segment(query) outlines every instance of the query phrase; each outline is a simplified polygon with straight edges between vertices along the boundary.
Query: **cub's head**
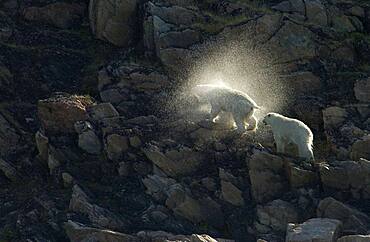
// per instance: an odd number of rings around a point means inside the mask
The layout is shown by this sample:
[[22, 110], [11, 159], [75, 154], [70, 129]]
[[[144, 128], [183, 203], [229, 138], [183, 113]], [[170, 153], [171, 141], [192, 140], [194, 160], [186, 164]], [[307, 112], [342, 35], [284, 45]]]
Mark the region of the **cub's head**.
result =
[[270, 125], [272, 120], [273, 120], [276, 115], [275, 113], [268, 113], [263, 119], [263, 121], [262, 119], [263, 124], [268, 125]]

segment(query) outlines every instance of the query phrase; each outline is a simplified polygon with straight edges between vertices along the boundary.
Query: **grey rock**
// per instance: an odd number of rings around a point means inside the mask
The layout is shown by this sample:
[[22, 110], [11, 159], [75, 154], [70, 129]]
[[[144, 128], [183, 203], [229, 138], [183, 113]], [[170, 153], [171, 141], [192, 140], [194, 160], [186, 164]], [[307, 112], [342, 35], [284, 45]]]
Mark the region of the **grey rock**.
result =
[[337, 242], [370, 242], [370, 235], [346, 235], [348, 236], [344, 236], [338, 239]]
[[188, 147], [183, 146], [179, 146], [171, 149], [162, 151], [159, 147], [153, 144], [148, 144], [147, 147], [143, 148], [143, 151], [147, 157], [151, 161], [168, 175], [174, 177], [190, 174], [194, 172], [202, 165], [203, 159], [203, 155], [199, 152], [193, 150]]
[[106, 209], [92, 203], [90, 199], [85, 193], [78, 185], [74, 185], [72, 195], [69, 206], [69, 210], [74, 212], [83, 214], [87, 216], [94, 226], [98, 226], [109, 229], [118, 230], [123, 230], [127, 228], [128, 222], [123, 220], [116, 215], [110, 211]]
[[90, 118], [97, 121], [105, 118], [109, 118], [118, 117], [119, 115], [119, 114], [116, 109], [115, 109], [111, 103], [100, 103], [100, 104], [89, 106], [87, 109], [88, 114]]
[[355, 209], [332, 198], [328, 197], [320, 201], [319, 205], [317, 209], [317, 215], [318, 217], [334, 219], [341, 221], [343, 224], [343, 231], [347, 233], [351, 233], [360, 234], [366, 233], [369, 229], [369, 225], [370, 219], [367, 215]]
[[24, 18], [29, 21], [41, 22], [42, 23], [50, 24], [56, 27], [65, 29], [73, 27], [76, 23], [80, 23], [81, 20], [84, 14], [85, 7], [83, 5], [72, 3], [71, 4], [62, 2], [55, 3], [49, 4], [43, 7], [29, 7], [24, 9], [23, 14]]
[[48, 145], [49, 141], [47, 137], [39, 130], [38, 130], [35, 135], [35, 139], [37, 148], [39, 153], [38, 155], [42, 160], [46, 161], [48, 158]]
[[20, 177], [17, 171], [14, 166], [4, 160], [0, 158], [0, 171], [3, 172], [6, 177], [13, 182], [19, 181], [20, 179]]
[[348, 113], [344, 108], [333, 106], [334, 107], [329, 107], [325, 109], [322, 111], [323, 115], [324, 125], [326, 129], [331, 128], [337, 128], [343, 124], [347, 119], [348, 117]]
[[109, 135], [106, 139], [106, 146], [105, 148], [109, 159], [113, 160], [114, 161], [119, 161], [123, 156], [124, 152], [126, 152], [128, 150], [129, 146], [129, 141], [127, 137], [116, 134], [111, 134], [113, 135]]
[[368, 103], [370, 102], [370, 78], [366, 78], [368, 79], [360, 79], [356, 81], [354, 88], [355, 95], [357, 100], [361, 102]]
[[339, 236], [341, 232], [341, 222], [334, 219], [312, 218], [301, 224], [289, 224], [287, 228], [286, 242], [313, 242], [317, 241], [324, 242], [335, 242]]
[[64, 228], [68, 237], [71, 242], [81, 242], [94, 241], [117, 242], [139, 242], [139, 239], [134, 236], [113, 231], [104, 229], [100, 229], [89, 227], [80, 223], [76, 222], [69, 220], [64, 223]]
[[249, 168], [249, 174], [251, 182], [251, 186], [252, 194], [255, 200], [259, 203], [265, 203], [273, 200], [273, 199], [278, 197], [287, 190], [287, 183], [284, 172], [284, 163], [283, 159], [277, 156], [273, 155], [263, 152], [255, 152], [249, 162], [248, 166]]
[[135, 33], [135, 23], [137, 12], [138, 5], [138, 1], [134, 0], [129, 1], [129, 0], [111, 2], [102, 0], [91, 0], [89, 6], [89, 10], [90, 26], [92, 30], [96, 37], [100, 39], [105, 40], [115, 45], [123, 47], [127, 47], [133, 42], [133, 38]]
[[281, 231], [281, 232], [285, 231], [288, 223], [296, 223], [300, 221], [299, 210], [288, 202], [281, 200], [275, 200], [263, 206], [257, 206], [257, 214], [258, 222], [263, 225], [270, 227], [273, 231]]
[[370, 160], [370, 135], [368, 135], [357, 141], [352, 145], [350, 157], [354, 160], [360, 160], [358, 159], [363, 158], [369, 160]]
[[84, 121], [80, 121], [75, 124], [75, 128], [78, 133], [79, 133], [78, 140], [78, 144], [81, 149], [90, 154], [94, 154], [97, 155], [101, 153], [102, 146], [101, 142], [99, 138], [96, 134], [92, 126], [89, 122]]
[[242, 196], [242, 191], [235, 186], [235, 185], [230, 182], [225, 181], [221, 181], [221, 198], [226, 201], [236, 206], [243, 206], [244, 204], [244, 200]]
[[326, 10], [324, 4], [319, 0], [307, 0], [309, 1], [305, 1], [306, 8], [306, 12], [307, 20], [311, 23], [322, 26], [327, 26], [328, 22], [328, 19], [326, 14]]

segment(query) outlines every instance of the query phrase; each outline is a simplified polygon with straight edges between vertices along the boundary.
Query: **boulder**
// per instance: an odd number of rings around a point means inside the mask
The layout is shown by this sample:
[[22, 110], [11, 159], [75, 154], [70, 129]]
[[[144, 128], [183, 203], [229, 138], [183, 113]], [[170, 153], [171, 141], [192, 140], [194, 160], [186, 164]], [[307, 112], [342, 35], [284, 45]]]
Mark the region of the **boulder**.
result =
[[368, 103], [370, 102], [370, 78], [366, 78], [364, 79], [360, 79], [355, 82], [354, 90], [356, 99], [361, 102]]
[[64, 228], [68, 237], [71, 242], [80, 242], [93, 241], [116, 242], [139, 242], [140, 240], [134, 236], [113, 231], [104, 229], [99, 229], [86, 226], [80, 223], [76, 222], [69, 220], [64, 223]]
[[278, 197], [288, 189], [286, 177], [285, 178], [284, 160], [277, 156], [264, 152], [258, 152], [260, 151], [254, 153], [250, 160], [246, 162], [248, 162], [250, 181], [251, 179], [251, 186], [252, 194], [255, 200], [259, 203], [265, 203], [273, 200]]
[[346, 235], [348, 236], [344, 236], [338, 239], [337, 242], [370, 242], [370, 235]]
[[305, 1], [306, 11], [307, 21], [313, 24], [315, 24], [321, 26], [327, 26], [328, 24], [328, 18], [326, 13], [326, 9], [324, 5], [321, 1], [322, 0], [307, 0], [309, 1]]
[[312, 72], [305, 71], [301, 71], [299, 72], [295, 72], [288, 75], [281, 76], [281, 78], [285, 81], [286, 81], [288, 86], [294, 87], [294, 90], [299, 93], [311, 93], [311, 94], [315, 93], [320, 90], [322, 86], [321, 83], [321, 79], [317, 76], [312, 73]]
[[298, 188], [307, 186], [311, 186], [319, 183], [319, 177], [317, 173], [311, 170], [309, 170], [294, 164], [293, 162], [288, 162], [287, 167], [287, 174], [290, 186], [293, 188]]
[[74, 124], [78, 121], [83, 121], [88, 118], [86, 110], [86, 107], [94, 103], [90, 97], [84, 96], [71, 95], [64, 93], [58, 93], [47, 99], [41, 100], [38, 103], [38, 115], [40, 122], [43, 127], [45, 131], [46, 135], [65, 134], [75, 133]]
[[259, 205], [257, 207], [257, 214], [258, 222], [263, 225], [269, 227], [273, 230], [283, 232], [285, 231], [288, 223], [296, 223], [300, 221], [299, 210], [288, 202], [279, 199], [271, 202], [263, 206]]
[[89, 122], [83, 121], [78, 121], [75, 125], [76, 132], [79, 133], [78, 140], [78, 144], [81, 149], [90, 154], [94, 154], [97, 155], [101, 153], [101, 150], [102, 146], [99, 138], [96, 134], [92, 126]]
[[110, 211], [97, 205], [92, 203], [90, 199], [82, 189], [78, 185], [74, 185], [72, 191], [73, 189], [72, 196], [69, 206], [69, 210], [86, 215], [94, 226], [97, 226], [109, 229], [118, 230], [124, 230], [128, 228], [129, 222], [123, 220], [118, 216]]
[[337, 128], [340, 126], [347, 120], [348, 116], [348, 112], [343, 108], [342, 108], [334, 106], [333, 107], [329, 107], [325, 109], [322, 111], [323, 115], [324, 125], [325, 129], [332, 128]]
[[161, 169], [168, 175], [172, 177], [176, 177], [184, 175], [193, 173], [199, 169], [203, 162], [203, 155], [199, 152], [191, 149], [191, 148], [181, 145], [176, 146], [178, 147], [171, 147], [164, 150], [154, 144], [149, 144], [143, 148], [143, 151], [149, 160], [153, 162], [153, 164], [157, 166]]
[[14, 166], [4, 160], [0, 158], [0, 170], [10, 181], [15, 182], [20, 180], [20, 177], [17, 171]]
[[328, 197], [320, 201], [317, 210], [317, 216], [323, 218], [327, 218], [339, 220], [343, 223], [343, 231], [347, 233], [351, 233], [360, 234], [366, 233], [369, 229], [370, 219], [367, 215], [355, 209], [332, 198]]
[[137, 15], [138, 1], [134, 0], [129, 0], [117, 1], [111, 2], [103, 0], [92, 0], [89, 4], [89, 12], [90, 26], [92, 30], [96, 37], [100, 39], [105, 40], [117, 46], [126, 47], [133, 43], [136, 32], [136, 28], [135, 24]]
[[110, 134], [106, 139], [106, 146], [105, 148], [109, 159], [113, 160], [114, 161], [118, 161], [123, 158], [124, 152], [128, 151], [129, 146], [129, 142], [128, 137], [117, 134]]
[[307, 28], [302, 25], [297, 24], [290, 21], [286, 21], [276, 34], [268, 41], [266, 47], [274, 53], [275, 58], [278, 63], [282, 63], [291, 62], [295, 60], [302, 59], [311, 59], [317, 56], [317, 46], [315, 42], [315, 34]]
[[90, 118], [96, 121], [98, 121], [105, 118], [109, 118], [118, 117], [119, 115], [119, 114], [116, 109], [115, 109], [111, 103], [100, 103], [100, 104], [89, 106], [87, 109], [88, 114]]
[[43, 160], [46, 161], [48, 158], [48, 147], [49, 139], [39, 130], [38, 130], [35, 135], [35, 139], [37, 148], [39, 153], [38, 152], [38, 157]]
[[329, 164], [322, 163], [319, 167], [320, 174], [322, 185], [325, 190], [333, 190], [348, 193], [352, 193], [353, 198], [358, 198], [362, 197], [366, 199], [370, 198], [370, 184], [370, 162], [364, 159], [360, 159], [359, 161], [340, 161]]
[[221, 197], [223, 200], [228, 202], [236, 206], [243, 206], [244, 204], [244, 200], [242, 196], [242, 191], [235, 186], [235, 185], [230, 182], [226, 181], [221, 181]]
[[350, 155], [351, 159], [356, 160], [360, 160], [358, 159], [363, 158], [369, 160], [370, 160], [370, 135], [366, 136], [361, 139], [354, 142], [352, 146]]
[[286, 242], [313, 242], [317, 241], [324, 242], [335, 242], [340, 234], [341, 232], [341, 222], [337, 220], [333, 219], [319, 218], [312, 218], [301, 224], [288, 224], [286, 236]]
[[29, 7], [24, 9], [23, 14], [24, 18], [29, 21], [33, 21], [52, 25], [59, 28], [65, 29], [73, 27], [77, 23], [81, 23], [82, 17], [84, 16], [85, 6], [79, 4], [73, 3], [58, 2], [56, 3], [49, 4], [43, 7]]

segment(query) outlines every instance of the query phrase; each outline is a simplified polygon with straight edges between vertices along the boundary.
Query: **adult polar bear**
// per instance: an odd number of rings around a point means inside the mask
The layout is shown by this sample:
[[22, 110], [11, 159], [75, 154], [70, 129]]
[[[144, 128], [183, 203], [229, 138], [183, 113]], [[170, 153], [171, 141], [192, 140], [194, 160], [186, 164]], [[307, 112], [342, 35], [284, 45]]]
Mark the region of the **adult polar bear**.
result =
[[314, 161], [313, 148], [313, 135], [309, 127], [305, 124], [299, 120], [286, 117], [282, 115], [275, 113], [269, 113], [263, 118], [263, 123], [271, 126], [274, 138], [276, 144], [277, 152], [282, 153], [286, 152], [286, 145], [293, 143], [298, 147], [298, 151], [299, 157], [305, 158], [308, 161]]
[[223, 86], [208, 84], [203, 84], [197, 85], [193, 88], [193, 93], [198, 97], [199, 101], [208, 102], [211, 104], [211, 120], [215, 119], [221, 111], [227, 112], [231, 113], [235, 122], [237, 126], [238, 131], [243, 132], [245, 131], [245, 124], [248, 124], [248, 128], [247, 131], [255, 131], [257, 128], [257, 120], [254, 114], [255, 109], [260, 109], [260, 107], [246, 94], [240, 91], [230, 88]]

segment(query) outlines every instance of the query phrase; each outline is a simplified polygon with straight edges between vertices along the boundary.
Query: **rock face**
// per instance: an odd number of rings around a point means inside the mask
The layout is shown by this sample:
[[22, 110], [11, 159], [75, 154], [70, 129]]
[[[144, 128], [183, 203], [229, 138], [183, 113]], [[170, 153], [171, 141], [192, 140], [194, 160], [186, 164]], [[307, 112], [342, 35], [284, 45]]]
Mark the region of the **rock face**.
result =
[[275, 200], [263, 206], [257, 206], [257, 212], [258, 222], [263, 225], [271, 228], [271, 230], [284, 232], [288, 223], [295, 223], [299, 222], [300, 218], [299, 217], [299, 213], [298, 209], [288, 202], [281, 200]]
[[270, 201], [277, 197], [287, 189], [287, 182], [284, 176], [284, 162], [282, 158], [267, 153], [261, 152], [256, 152], [252, 157], [248, 164], [249, 168], [249, 174], [251, 182], [252, 193], [254, 198], [257, 202], [262, 203]]
[[351, 152], [350, 157], [351, 155], [351, 159], [356, 160], [360, 160], [358, 159], [363, 158], [369, 160], [370, 160], [370, 148], [369, 150], [370, 144], [370, 135], [369, 135], [367, 136], [366, 136], [362, 139], [357, 141], [352, 145]]
[[69, 238], [73, 242], [93, 241], [122, 242], [138, 242], [139, 240], [133, 236], [129, 235], [108, 230], [104, 230], [100, 229], [92, 228], [69, 220], [69, 221], [65, 223], [64, 227]]
[[77, 121], [83, 121], [87, 119], [86, 107], [93, 103], [91, 99], [87, 97], [83, 96], [78, 96], [66, 94], [59, 94], [59, 93], [48, 99], [40, 100], [38, 103], [38, 115], [41, 123], [47, 134], [53, 134], [62, 133], [66, 134], [75, 132], [74, 125]]
[[370, 220], [367, 215], [336, 200], [330, 197], [321, 201], [318, 207], [317, 212], [318, 217], [334, 219], [340, 220], [343, 224], [343, 229], [345, 232], [362, 234], [367, 232], [369, 229]]
[[94, 0], [90, 1], [89, 10], [90, 25], [93, 33], [100, 39], [105, 40], [115, 45], [119, 46], [126, 47], [133, 42], [136, 28], [135, 23], [137, 15], [137, 9], [138, 1], [134, 0], [129, 0], [109, 2], [102, 0]]
[[366, 199], [370, 197], [369, 189], [370, 169], [370, 163], [366, 160], [362, 159], [358, 161], [344, 161], [335, 163], [331, 165], [325, 164], [320, 164], [320, 175], [322, 183], [324, 189], [328, 190], [341, 191], [346, 192], [352, 194], [353, 197], [358, 198], [362, 197]]
[[162, 152], [158, 146], [149, 143], [149, 147], [143, 148], [143, 150], [148, 159], [152, 161], [154, 165], [158, 166], [161, 169], [168, 175], [172, 177], [176, 177], [194, 172], [202, 165], [203, 157], [201, 153], [194, 151], [188, 147], [182, 146], [174, 147], [166, 149]]
[[24, 9], [23, 15], [26, 20], [39, 22], [52, 25], [59, 28], [65, 29], [70, 28], [74, 25], [81, 22], [85, 10], [84, 6], [74, 3], [70, 4], [61, 2], [55, 3], [47, 5], [43, 7], [31, 7]]
[[337, 128], [340, 126], [347, 120], [348, 114], [345, 109], [338, 107], [329, 107], [323, 110], [323, 116], [324, 124], [326, 129], [331, 128]]
[[341, 230], [341, 222], [337, 220], [333, 219], [325, 219], [315, 218], [307, 221], [302, 224], [289, 224], [287, 229], [286, 242], [312, 242], [316, 241], [329, 242], [335, 242], [340, 234]]
[[121, 230], [126, 228], [128, 224], [122, 220], [116, 215], [110, 211], [99, 206], [91, 203], [90, 200], [84, 192], [78, 185], [74, 185], [73, 190], [72, 197], [70, 201], [69, 208], [72, 211], [83, 214], [88, 216], [89, 220], [91, 221], [93, 225], [115, 230]]
[[370, 235], [347, 235], [349, 236], [344, 236], [338, 239], [337, 242], [369, 242], [370, 240]]

